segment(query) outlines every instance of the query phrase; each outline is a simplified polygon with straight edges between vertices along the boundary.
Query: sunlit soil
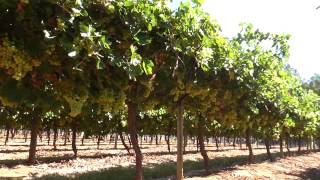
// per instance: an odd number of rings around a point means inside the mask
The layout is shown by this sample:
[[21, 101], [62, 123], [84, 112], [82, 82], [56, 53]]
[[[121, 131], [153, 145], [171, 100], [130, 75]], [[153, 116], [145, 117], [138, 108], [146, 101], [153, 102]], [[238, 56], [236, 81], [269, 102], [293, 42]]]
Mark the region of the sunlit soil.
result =
[[[265, 161], [263, 162], [249, 165], [235, 166], [230, 170], [226, 170], [216, 173], [210, 175], [205, 177], [199, 177], [185, 178], [191, 180], [214, 180], [237, 179], [245, 180], [268, 179], [276, 180], [291, 179], [303, 179], [316, 180], [320, 179], [320, 152], [316, 153], [310, 153], [303, 155], [292, 157], [287, 157], [282, 159], [278, 159], [274, 162]], [[196, 171], [188, 173], [189, 176], [193, 176], [200, 173]]]
[[[48, 146], [46, 139], [38, 143], [37, 152], [38, 163], [30, 166], [24, 163], [28, 156], [29, 142], [24, 142], [23, 138], [12, 140], [5, 147], [1, 136], [0, 157], [0, 178], [17, 177], [20, 179], [29, 179], [33, 177], [40, 177], [44, 175], [54, 174], [58, 174], [71, 177], [75, 174], [103, 170], [113, 167], [127, 167], [134, 164], [135, 160], [134, 156], [129, 156], [119, 140], [116, 150], [114, 147], [114, 142], [101, 142], [99, 150], [94, 139], [86, 139], [84, 145], [81, 146], [80, 137], [77, 142], [78, 154], [78, 159], [72, 159], [73, 153], [70, 142], [64, 147], [62, 138], [58, 142], [57, 151], [53, 151], [52, 141]], [[319, 168], [320, 160], [320, 152], [278, 160], [274, 164], [267, 161], [257, 164], [241, 166], [236, 166], [231, 170], [225, 170], [206, 178], [213, 179], [224, 179], [248, 177], [271, 178], [277, 177], [282, 178], [292, 177], [298, 178], [294, 174], [302, 171], [308, 168], [315, 167]], [[176, 157], [175, 152], [176, 150], [174, 141], [171, 142], [171, 153], [168, 152], [164, 139], [163, 138], [159, 145], [155, 144], [154, 140], [152, 145], [148, 142], [144, 142], [141, 147], [144, 158], [143, 162], [144, 167], [152, 167], [157, 164], [162, 164], [175, 161]], [[223, 142], [218, 151], [213, 143], [209, 143], [206, 147], [210, 159], [221, 157], [234, 157], [248, 154], [247, 150], [239, 150], [239, 146], [235, 147], [229, 146], [223, 147]], [[186, 148], [187, 153], [184, 156], [184, 160], [199, 161], [203, 160], [201, 154], [196, 152], [196, 147], [191, 140]], [[254, 145], [254, 154], [258, 155], [266, 152], [263, 145], [258, 146]], [[187, 172], [185, 176], [191, 176], [200, 172], [195, 171], [193, 172]], [[270, 152], [278, 152], [278, 148], [273, 148]]]

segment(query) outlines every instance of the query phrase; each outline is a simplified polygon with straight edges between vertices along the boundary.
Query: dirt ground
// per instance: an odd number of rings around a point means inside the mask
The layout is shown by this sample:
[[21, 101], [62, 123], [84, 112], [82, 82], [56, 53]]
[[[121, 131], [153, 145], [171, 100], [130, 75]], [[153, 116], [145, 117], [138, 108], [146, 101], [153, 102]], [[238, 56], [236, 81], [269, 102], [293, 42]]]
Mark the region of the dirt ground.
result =
[[[48, 146], [45, 141], [38, 143], [37, 154], [38, 164], [30, 166], [23, 163], [28, 157], [28, 143], [25, 143], [23, 139], [18, 139], [4, 146], [1, 140], [0, 153], [0, 179], [30, 179], [50, 174], [58, 174], [71, 177], [75, 174], [104, 170], [113, 167], [127, 167], [134, 164], [134, 156], [129, 156], [119, 141], [117, 149], [114, 149], [114, 143], [102, 142], [98, 151], [96, 144], [91, 140], [86, 140], [84, 146], [79, 145], [82, 143], [78, 142], [78, 158], [73, 160], [72, 156], [73, 154], [70, 143], [63, 147], [63, 142], [59, 142], [57, 151], [52, 151], [52, 145]], [[237, 163], [232, 167], [216, 169], [212, 170], [212, 175], [205, 177], [198, 177], [203, 175], [203, 171], [192, 171], [184, 173], [187, 178], [193, 179], [306, 179], [310, 177], [314, 177], [320, 180], [320, 152], [314, 152], [297, 156], [278, 159], [274, 162], [264, 161], [255, 164], [247, 165], [237, 165]], [[161, 164], [173, 162], [177, 159], [174, 151], [176, 151], [174, 141], [170, 149], [174, 152], [169, 154], [163, 139], [162, 145], [158, 145], [146, 143], [142, 144], [142, 152], [144, 155], [144, 167], [151, 167], [157, 164]], [[226, 147], [221, 147], [218, 152], [212, 143], [206, 147], [210, 159], [236, 157], [249, 154], [246, 150], [239, 150], [239, 147], [234, 148], [230, 146]], [[196, 152], [196, 147], [190, 144], [186, 149], [189, 153], [185, 154], [184, 160], [197, 161], [202, 161], [201, 154]], [[265, 150], [261, 144], [259, 148], [254, 149], [255, 155], [264, 154]], [[277, 147], [271, 150], [274, 153], [278, 152]], [[165, 179], [172, 179], [171, 176]]]
[[[255, 164], [238, 166], [237, 165], [233, 167], [229, 170], [222, 171], [205, 177], [199, 177], [185, 178], [191, 180], [214, 180], [237, 179], [245, 180], [268, 179], [272, 180], [289, 179], [301, 179], [320, 180], [320, 152], [315, 153], [311, 153], [299, 156], [292, 157], [288, 157], [283, 159], [278, 159], [274, 162], [265, 161], [265, 162]], [[189, 172], [190, 177], [197, 172]]]

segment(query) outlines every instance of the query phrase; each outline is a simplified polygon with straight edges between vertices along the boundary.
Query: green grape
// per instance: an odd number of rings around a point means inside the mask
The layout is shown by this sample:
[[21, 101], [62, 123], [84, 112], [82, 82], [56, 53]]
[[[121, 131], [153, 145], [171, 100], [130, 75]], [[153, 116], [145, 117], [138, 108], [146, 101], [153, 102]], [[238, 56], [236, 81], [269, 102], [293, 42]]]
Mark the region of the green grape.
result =
[[102, 90], [98, 96], [96, 101], [100, 104], [103, 105], [113, 104], [115, 100], [114, 98], [114, 94], [111, 90], [107, 89], [103, 89], [105, 90]]
[[0, 64], [0, 68], [2, 68], [8, 70], [12, 73], [11, 75], [14, 79], [19, 80], [21, 80], [28, 72], [32, 71], [34, 67], [40, 66], [40, 61], [32, 58], [27, 54], [26, 53], [15, 48], [10, 42], [7, 38], [1, 39], [2, 43], [0, 45], [0, 60], [1, 58]]
[[[87, 89], [82, 86], [80, 87], [82, 88], [77, 88], [77, 93], [75, 94], [69, 94], [72, 93], [72, 89], [75, 87], [71, 87], [66, 90], [69, 90], [62, 95], [66, 101], [67, 101], [70, 108], [70, 113], [68, 114], [72, 117], [75, 117], [81, 113], [82, 111], [82, 109], [89, 97], [89, 95]], [[69, 85], [66, 86], [70, 86], [70, 83]]]
[[64, 96], [65, 99], [68, 103], [70, 107], [70, 111], [69, 115], [72, 117], [76, 117], [78, 115], [82, 112], [82, 108], [87, 99], [87, 97], [81, 97], [83, 98], [78, 97], [66, 96]]

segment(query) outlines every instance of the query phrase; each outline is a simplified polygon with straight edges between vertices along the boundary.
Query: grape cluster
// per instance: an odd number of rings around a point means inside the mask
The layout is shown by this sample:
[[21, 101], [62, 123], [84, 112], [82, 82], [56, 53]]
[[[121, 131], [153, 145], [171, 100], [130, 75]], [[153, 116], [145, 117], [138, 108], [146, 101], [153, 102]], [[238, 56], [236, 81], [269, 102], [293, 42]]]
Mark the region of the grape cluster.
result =
[[1, 44], [0, 45], [0, 68], [6, 70], [7, 74], [11, 76], [13, 78], [17, 80], [21, 80], [28, 72], [32, 71], [34, 67], [36, 67], [40, 65], [40, 61], [32, 58], [28, 54], [23, 51], [20, 50], [13, 46], [7, 38], [3, 38], [5, 39], [0, 40]]

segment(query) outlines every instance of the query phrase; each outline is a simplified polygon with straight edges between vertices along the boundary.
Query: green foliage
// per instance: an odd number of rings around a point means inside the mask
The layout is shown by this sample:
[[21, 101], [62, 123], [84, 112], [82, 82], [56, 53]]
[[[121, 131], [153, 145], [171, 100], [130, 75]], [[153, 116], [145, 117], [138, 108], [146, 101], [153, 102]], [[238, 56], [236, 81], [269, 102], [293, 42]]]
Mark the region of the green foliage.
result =
[[226, 39], [221, 34], [220, 26], [201, 8], [204, 0], [194, 0], [183, 3], [175, 10], [170, 9], [166, 0], [151, 1], [147, 0], [136, 1], [132, 0], [104, 1], [96, 0], [36, 1], [28, 1], [0, 1], [0, 78], [0, 98], [2, 105], [3, 125], [28, 124], [20, 119], [31, 120], [35, 108], [42, 109], [42, 127], [50, 128], [54, 126], [68, 127], [75, 124], [83, 131], [96, 135], [127, 130], [126, 116], [127, 110], [126, 102], [130, 101], [137, 107], [139, 133], [154, 134], [158, 133], [173, 134], [178, 104], [182, 102], [185, 108], [186, 129], [189, 134], [194, 133], [193, 128], [197, 126], [200, 118], [205, 120], [204, 129], [206, 134], [241, 134], [248, 128], [253, 129], [258, 136], [275, 138], [284, 133], [309, 136], [319, 134], [319, 75], [314, 76], [308, 84], [304, 84], [288, 66], [287, 61], [289, 54], [288, 35], [282, 35], [267, 33], [257, 30], [250, 24], [242, 24], [240, 32], [233, 39]]

